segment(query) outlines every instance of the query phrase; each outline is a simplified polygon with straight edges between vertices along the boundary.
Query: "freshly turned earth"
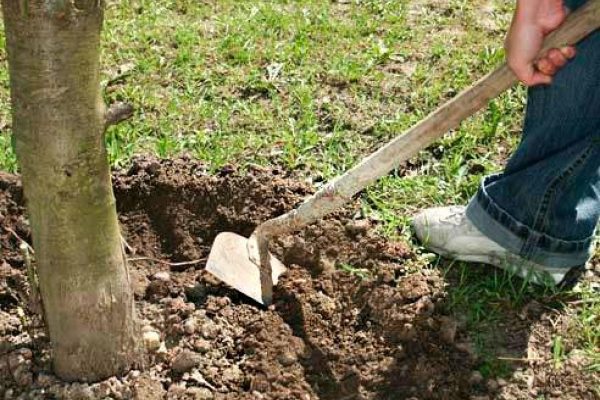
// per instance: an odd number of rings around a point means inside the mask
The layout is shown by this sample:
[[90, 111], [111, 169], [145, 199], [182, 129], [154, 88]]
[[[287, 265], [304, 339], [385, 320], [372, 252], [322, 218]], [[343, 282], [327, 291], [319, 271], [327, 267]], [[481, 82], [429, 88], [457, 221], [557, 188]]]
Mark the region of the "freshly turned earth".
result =
[[[574, 371], [547, 372], [531, 381], [526, 371], [518, 370], [509, 381], [487, 379], [476, 372], [479, 361], [462, 325], [445, 313], [445, 282], [437, 269], [412, 270], [406, 267], [415, 256], [404, 244], [389, 242], [377, 234], [373, 223], [360, 217], [358, 202], [291, 237], [284, 237], [273, 243], [273, 252], [291, 268], [276, 290], [274, 306], [265, 309], [221, 284], [202, 270], [215, 234], [227, 230], [248, 236], [257, 224], [293, 208], [313, 189], [277, 170], [255, 169], [241, 173], [230, 167], [210, 176], [202, 164], [186, 159], [162, 162], [139, 158], [128, 171], [114, 173], [114, 188], [144, 335], [142, 340], [151, 348], [149, 365], [145, 371], [136, 371], [95, 384], [61, 383], [51, 372], [49, 347], [40, 318], [32, 312], [36, 309], [29, 300], [24, 256], [19, 247], [21, 239], [31, 243], [18, 176], [0, 175], [0, 361], [0, 399], [327, 399], [508, 399], [535, 398], [532, 393], [547, 394], [549, 399], [593, 399], [589, 382], [582, 381]], [[532, 334], [532, 324], [540, 319], [542, 309], [532, 311], [507, 328], [513, 342], [526, 348], [527, 341], [544, 339], [544, 323]], [[340, 268], [344, 265], [369, 271], [361, 277]]]

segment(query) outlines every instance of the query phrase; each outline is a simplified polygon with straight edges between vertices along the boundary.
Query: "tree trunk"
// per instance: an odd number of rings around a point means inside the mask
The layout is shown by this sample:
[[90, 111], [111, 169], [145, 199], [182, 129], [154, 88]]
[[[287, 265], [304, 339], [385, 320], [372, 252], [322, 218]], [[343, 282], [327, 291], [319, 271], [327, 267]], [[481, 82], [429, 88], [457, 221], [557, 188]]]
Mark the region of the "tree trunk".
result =
[[105, 111], [99, 84], [99, 48], [104, 6], [104, 0], [2, 0], [7, 41], [16, 152], [19, 160], [32, 231], [41, 294], [52, 347], [55, 373], [64, 379], [93, 381], [124, 372], [140, 360], [138, 329], [128, 271], [122, 248], [104, 141]]

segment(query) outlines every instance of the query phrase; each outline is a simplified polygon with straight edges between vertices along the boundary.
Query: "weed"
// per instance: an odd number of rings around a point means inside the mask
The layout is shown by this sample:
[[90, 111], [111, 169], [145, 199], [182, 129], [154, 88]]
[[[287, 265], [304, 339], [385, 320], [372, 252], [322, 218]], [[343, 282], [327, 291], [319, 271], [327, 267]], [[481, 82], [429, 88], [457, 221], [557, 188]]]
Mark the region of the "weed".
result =
[[351, 275], [356, 276], [363, 280], [366, 280], [371, 278], [371, 273], [368, 269], [358, 268], [348, 264], [341, 264], [337, 267], [341, 270]]
[[565, 350], [563, 342], [563, 337], [560, 335], [555, 335], [552, 340], [552, 355], [555, 369], [559, 369], [565, 357]]
[[584, 284], [576, 291], [579, 299], [574, 302], [574, 315], [571, 319], [571, 328], [572, 334], [576, 339], [577, 344], [587, 354], [589, 361], [588, 369], [592, 372], [600, 372], [600, 298], [597, 289], [588, 284]]

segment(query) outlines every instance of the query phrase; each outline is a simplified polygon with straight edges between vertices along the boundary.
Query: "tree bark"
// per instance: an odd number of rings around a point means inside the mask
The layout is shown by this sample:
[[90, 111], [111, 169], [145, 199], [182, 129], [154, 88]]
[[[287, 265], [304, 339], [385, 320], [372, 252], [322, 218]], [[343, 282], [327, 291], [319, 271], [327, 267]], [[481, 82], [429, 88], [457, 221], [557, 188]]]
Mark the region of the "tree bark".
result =
[[104, 140], [105, 110], [100, 91], [99, 76], [100, 35], [103, 21], [104, 0], [2, 0], [9, 63], [15, 147], [20, 165], [35, 249], [40, 291], [52, 346], [55, 373], [63, 379], [93, 381], [124, 372], [140, 360], [138, 329], [129, 275], [122, 247]]

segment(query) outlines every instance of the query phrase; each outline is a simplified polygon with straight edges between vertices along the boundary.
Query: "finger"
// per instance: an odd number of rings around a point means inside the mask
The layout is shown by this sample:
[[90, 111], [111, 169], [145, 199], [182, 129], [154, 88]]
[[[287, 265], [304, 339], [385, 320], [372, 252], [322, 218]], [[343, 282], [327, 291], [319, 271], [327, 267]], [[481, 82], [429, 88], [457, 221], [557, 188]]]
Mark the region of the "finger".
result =
[[529, 83], [527, 83], [527, 86], [548, 85], [552, 83], [553, 79], [551, 75], [547, 75], [542, 73], [538, 71], [536, 71], [529, 80]]
[[571, 59], [575, 57], [576, 55], [576, 48], [573, 46], [566, 46], [559, 49], [562, 54], [568, 59]]
[[536, 63], [536, 67], [538, 71], [545, 75], [547, 75], [551, 76], [555, 74], [557, 70], [557, 67], [547, 58], [540, 58]]
[[550, 50], [549, 50], [545, 58], [549, 60], [554, 66], [559, 68], [564, 66], [567, 62], [568, 61], [567, 59], [559, 49], [552, 49]]
[[513, 71], [518, 79], [527, 86], [534, 86], [542, 84], [550, 84], [552, 81], [552, 77], [548, 75], [545, 75], [535, 69], [535, 67], [531, 64], [525, 64], [515, 63], [509, 62], [509, 66]]

